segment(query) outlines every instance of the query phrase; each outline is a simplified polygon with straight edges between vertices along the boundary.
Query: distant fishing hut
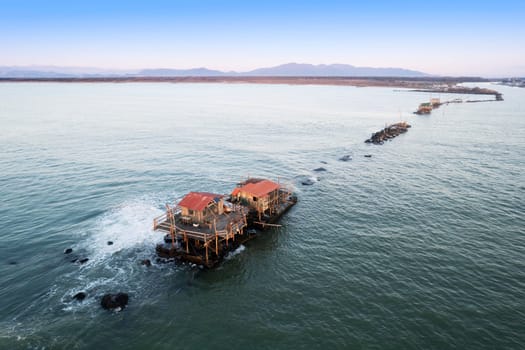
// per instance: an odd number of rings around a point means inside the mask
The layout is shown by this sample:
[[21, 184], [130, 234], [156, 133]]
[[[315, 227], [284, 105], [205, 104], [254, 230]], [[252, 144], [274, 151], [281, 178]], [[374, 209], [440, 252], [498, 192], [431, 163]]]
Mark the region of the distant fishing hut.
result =
[[418, 108], [418, 110], [413, 114], [420, 114], [418, 115], [425, 114], [430, 114], [433, 108], [432, 103], [428, 102], [426, 103], [421, 103]]
[[153, 229], [166, 233], [165, 243], [157, 245], [157, 253], [162, 257], [175, 258], [210, 267], [217, 263], [229, 250], [231, 244], [239, 244], [239, 242], [235, 243], [236, 239], [246, 239], [244, 231], [247, 225], [247, 218], [248, 208], [224, 202], [224, 195], [205, 192], [190, 192], [175, 206], [166, 205], [166, 213], [154, 219]]

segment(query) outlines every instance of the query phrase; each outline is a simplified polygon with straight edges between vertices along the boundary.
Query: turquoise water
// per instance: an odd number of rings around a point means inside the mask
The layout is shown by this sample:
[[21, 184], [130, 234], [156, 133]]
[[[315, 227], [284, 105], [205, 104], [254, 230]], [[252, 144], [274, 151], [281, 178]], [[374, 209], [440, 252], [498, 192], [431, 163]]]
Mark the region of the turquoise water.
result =
[[[410, 113], [431, 95], [383, 88], [226, 84], [100, 84], [0, 83], [0, 349], [83, 349], [104, 348], [141, 349], [349, 348], [354, 349], [521, 349], [525, 347], [525, 174], [525, 89], [496, 86], [504, 94], [505, 102], [451, 104], [422, 117]], [[300, 201], [282, 220], [283, 228], [268, 232], [237, 250], [215, 270], [203, 271], [197, 267], [156, 263], [154, 247], [162, 236], [152, 231], [152, 219], [190, 190], [228, 193], [240, 178], [250, 175], [286, 180], [294, 186]], [[413, 125], [409, 132], [379, 147], [362, 143], [371, 133], [403, 118]], [[98, 305], [104, 292], [129, 292], [130, 306], [120, 313], [107, 312]], [[70, 298], [81, 290], [89, 295], [81, 304]], [[77, 256], [91, 259], [84, 265], [70, 263]], [[313, 186], [301, 186], [302, 178], [317, 179]], [[155, 263], [147, 269], [138, 262], [148, 257]], [[349, 163], [337, 160], [347, 153], [354, 157]], [[62, 254], [67, 247], [75, 249], [72, 255]], [[459, 97], [440, 95], [442, 101]], [[327, 172], [312, 172], [322, 165]]]

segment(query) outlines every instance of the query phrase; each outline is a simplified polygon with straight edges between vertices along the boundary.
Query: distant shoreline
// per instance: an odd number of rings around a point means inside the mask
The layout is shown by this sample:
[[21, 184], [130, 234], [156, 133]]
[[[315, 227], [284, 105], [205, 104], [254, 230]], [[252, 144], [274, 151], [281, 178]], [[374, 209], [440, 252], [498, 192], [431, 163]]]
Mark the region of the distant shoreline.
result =
[[278, 76], [273, 77], [265, 76], [240, 76], [230, 77], [220, 76], [198, 77], [100, 77], [78, 78], [0, 78], [0, 82], [46, 82], [69, 83], [183, 83], [199, 83], [254, 84], [275, 84], [298, 85], [328, 85], [343, 86], [366, 87], [390, 87], [416, 89], [428, 89], [433, 88], [437, 85], [445, 85], [453, 86], [459, 83], [468, 82], [489, 82], [490, 80], [482, 78], [472, 77], [416, 77], [412, 78], [402, 77], [324, 77], [302, 76], [292, 76], [288, 77]]

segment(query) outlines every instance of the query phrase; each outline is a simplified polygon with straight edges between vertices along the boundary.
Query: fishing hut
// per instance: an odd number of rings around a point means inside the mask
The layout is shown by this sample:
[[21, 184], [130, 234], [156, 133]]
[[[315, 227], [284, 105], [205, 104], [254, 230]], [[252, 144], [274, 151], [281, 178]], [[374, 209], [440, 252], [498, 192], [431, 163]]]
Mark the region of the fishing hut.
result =
[[442, 102], [441, 104], [440, 98], [431, 98], [430, 101], [430, 103], [433, 109], [435, 109], [441, 106]]
[[293, 192], [286, 187], [280, 184], [269, 180], [256, 178], [248, 178], [247, 180], [240, 182], [232, 192], [230, 198], [232, 203], [247, 207], [249, 209], [248, 218], [248, 224], [263, 228], [275, 226], [280, 226], [275, 224], [278, 219], [297, 202], [297, 197], [293, 195]]
[[166, 205], [166, 213], [154, 219], [153, 226], [154, 230], [166, 233], [164, 244], [159, 244], [156, 249], [159, 256], [167, 258], [173, 258], [211, 267], [217, 263], [226, 253], [248, 239], [248, 235], [244, 232], [247, 225], [248, 208], [242, 206], [226, 202], [223, 195], [205, 192], [190, 192], [175, 206]]
[[432, 103], [428, 102], [426, 103], [421, 103], [418, 108], [418, 109], [414, 114], [422, 115], [423, 114], [430, 114], [433, 108], [433, 107]]

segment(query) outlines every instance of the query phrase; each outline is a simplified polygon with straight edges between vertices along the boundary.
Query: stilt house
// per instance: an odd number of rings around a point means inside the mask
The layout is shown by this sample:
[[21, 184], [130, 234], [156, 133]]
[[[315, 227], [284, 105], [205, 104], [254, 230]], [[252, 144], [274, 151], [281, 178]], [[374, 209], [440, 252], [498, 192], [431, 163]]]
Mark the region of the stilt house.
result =
[[190, 192], [177, 204], [181, 209], [181, 220], [186, 223], [201, 224], [212, 222], [215, 217], [223, 214], [224, 210], [224, 204], [223, 195], [205, 192]]
[[256, 211], [259, 217], [264, 214], [273, 215], [277, 209], [280, 199], [280, 190], [281, 186], [277, 183], [267, 180], [253, 179], [249, 179], [238, 187], [234, 189], [231, 195], [234, 200], [249, 207], [251, 209]]

